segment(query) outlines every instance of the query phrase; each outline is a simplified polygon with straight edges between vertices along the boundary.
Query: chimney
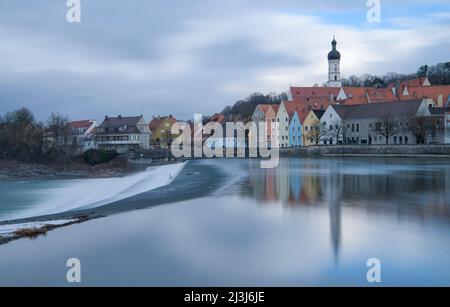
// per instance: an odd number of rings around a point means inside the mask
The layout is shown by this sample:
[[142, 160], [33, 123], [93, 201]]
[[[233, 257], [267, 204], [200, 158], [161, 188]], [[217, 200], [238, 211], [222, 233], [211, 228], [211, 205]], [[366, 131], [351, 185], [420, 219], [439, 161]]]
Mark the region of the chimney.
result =
[[120, 115], [118, 115], [118, 118], [121, 119], [123, 117]]
[[105, 116], [105, 120], [108, 120], [108, 116], [106, 114]]
[[438, 94], [437, 101], [437, 106], [439, 107], [443, 107], [443, 96], [441, 93], [439, 96]]

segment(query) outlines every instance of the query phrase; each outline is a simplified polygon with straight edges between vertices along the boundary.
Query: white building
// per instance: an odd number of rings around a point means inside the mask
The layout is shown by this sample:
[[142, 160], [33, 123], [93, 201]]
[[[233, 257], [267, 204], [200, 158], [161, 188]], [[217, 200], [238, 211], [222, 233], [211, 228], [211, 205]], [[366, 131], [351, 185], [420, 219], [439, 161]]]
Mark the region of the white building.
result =
[[342, 82], [340, 74], [340, 62], [341, 56], [339, 52], [336, 48], [337, 44], [337, 42], [333, 36], [332, 46], [332, 50], [328, 53], [328, 79], [327, 86], [330, 87], [342, 87]]
[[278, 141], [279, 147], [284, 148], [290, 147], [289, 146], [289, 123], [290, 125], [289, 116], [285, 104], [287, 102], [281, 102], [280, 106], [276, 115], [276, 121], [278, 124], [279, 131], [278, 136]]
[[342, 105], [330, 105], [320, 119], [320, 124], [323, 130], [322, 137], [320, 143], [322, 145], [330, 145], [343, 144], [344, 140], [343, 131], [343, 120], [348, 109], [349, 110], [348, 106]]
[[101, 125], [96, 130], [96, 141], [99, 149], [110, 150], [115, 150], [120, 153], [125, 153], [132, 152], [143, 149], [149, 149], [151, 132], [146, 121], [144, 120], [143, 116], [125, 117], [119, 115], [118, 117], [111, 117], [105, 116], [105, 118]]
[[93, 120], [80, 120], [78, 121], [71, 121], [68, 123], [70, 130], [70, 143], [74, 146], [79, 153], [82, 153], [90, 149], [96, 148], [95, 136], [94, 131], [95, 133], [96, 122]]

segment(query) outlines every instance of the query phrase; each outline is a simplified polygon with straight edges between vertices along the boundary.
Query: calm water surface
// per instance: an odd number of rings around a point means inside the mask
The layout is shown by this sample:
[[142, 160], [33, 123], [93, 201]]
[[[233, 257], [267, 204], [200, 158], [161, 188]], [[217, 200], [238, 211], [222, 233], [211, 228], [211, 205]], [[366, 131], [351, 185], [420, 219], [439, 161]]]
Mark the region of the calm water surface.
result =
[[[34, 240], [22, 239], [0, 247], [0, 285], [69, 285], [65, 279], [67, 269], [65, 265], [68, 258], [80, 258], [82, 266], [82, 285], [225, 286], [366, 285], [367, 259], [375, 257], [382, 261], [382, 285], [450, 285], [450, 164], [448, 160], [388, 159], [281, 159], [278, 169], [261, 170], [257, 160], [215, 160], [190, 162], [171, 186], [174, 194], [189, 183], [191, 192], [198, 193], [201, 197], [123, 213], [55, 230]], [[23, 191], [22, 197], [8, 193], [8, 197], [15, 203], [27, 206], [30, 200], [30, 183], [0, 183], [0, 191]], [[157, 191], [112, 205], [125, 207], [133, 202], [149, 203]], [[44, 199], [52, 182], [34, 183], [32, 193]], [[2, 201], [0, 208], [11, 213], [12, 208]], [[202, 184], [195, 185], [198, 176], [209, 176], [208, 180], [198, 180]]]

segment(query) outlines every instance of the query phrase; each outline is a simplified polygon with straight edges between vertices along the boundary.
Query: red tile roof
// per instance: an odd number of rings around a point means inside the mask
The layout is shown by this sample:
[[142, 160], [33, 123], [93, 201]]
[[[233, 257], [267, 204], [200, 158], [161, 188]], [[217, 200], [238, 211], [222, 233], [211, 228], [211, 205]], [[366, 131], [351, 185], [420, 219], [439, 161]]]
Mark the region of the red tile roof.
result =
[[280, 105], [270, 105], [270, 107], [275, 111], [273, 112], [277, 113], [280, 107]]
[[408, 91], [409, 95], [404, 95], [402, 90], [399, 94], [400, 99], [403, 100], [418, 99], [429, 98], [433, 99], [438, 104], [438, 96], [442, 94], [443, 104], [446, 103], [450, 94], [450, 85], [443, 85], [441, 86], [408, 87]]
[[83, 128], [87, 128], [91, 127], [94, 123], [93, 121], [89, 120], [81, 120], [77, 121], [71, 121], [68, 123], [70, 127], [70, 128], [75, 129]]
[[368, 90], [367, 88], [367, 93], [369, 100], [370, 103], [393, 101], [398, 100], [398, 99], [393, 93], [391, 89], [387, 88], [369, 88]]
[[266, 114], [266, 113], [270, 106], [269, 104], [260, 104], [258, 105], [264, 114]]
[[329, 97], [335, 97], [339, 94], [340, 88], [316, 87], [291, 87], [290, 89], [293, 100], [294, 101], [306, 101], [307, 98], [319, 98], [319, 97], [328, 101], [329, 102], [331, 98]]
[[297, 112], [301, 122], [303, 122], [306, 118], [310, 111], [315, 109], [313, 104], [300, 101], [286, 101], [285, 103], [285, 107], [287, 111], [287, 113], [291, 116], [293, 115], [295, 111]]
[[419, 86], [423, 86], [423, 85], [427, 78], [425, 77], [419, 77], [421, 78], [417, 78], [408, 80], [398, 80], [394, 82], [389, 83], [387, 87], [387, 88], [391, 89], [393, 87], [402, 89], [406, 86], [415, 86], [413, 87]]
[[169, 123], [172, 124], [173, 124], [176, 122], [176, 118], [170, 115], [169, 116], [165, 116], [161, 117], [160, 116], [156, 117], [153, 117], [153, 118], [149, 124], [149, 129], [153, 132], [157, 129], [158, 129], [165, 119], [169, 119]]
[[214, 122], [223, 123], [225, 120], [225, 118], [223, 114], [216, 114], [214, 115], [213, 115], [209, 121], [210, 122]]

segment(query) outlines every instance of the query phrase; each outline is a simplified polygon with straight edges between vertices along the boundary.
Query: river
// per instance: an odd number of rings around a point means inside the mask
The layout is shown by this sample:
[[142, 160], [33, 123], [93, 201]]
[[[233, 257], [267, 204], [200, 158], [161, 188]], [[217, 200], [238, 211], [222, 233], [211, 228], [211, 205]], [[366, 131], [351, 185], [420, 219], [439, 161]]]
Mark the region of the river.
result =
[[[323, 158], [319, 159], [283, 158], [276, 169], [261, 169], [257, 160], [224, 159], [191, 161], [170, 176], [171, 180], [162, 185], [160, 180], [147, 178], [149, 191], [139, 182], [139, 189], [124, 186], [131, 182], [129, 178], [107, 182], [92, 180], [88, 184], [78, 181], [0, 182], [0, 217], [17, 218], [28, 217], [36, 212], [60, 214], [66, 210], [93, 210], [106, 217], [56, 229], [36, 239], [22, 239], [0, 246], [0, 285], [71, 285], [66, 280], [66, 259], [77, 258], [81, 261], [82, 285], [197, 286], [250, 286], [369, 285], [366, 278], [368, 259], [377, 258], [381, 263], [382, 285], [450, 285], [450, 162], [444, 159]], [[158, 172], [151, 176], [167, 176], [167, 172]], [[96, 186], [103, 188], [102, 193], [98, 193]]]

